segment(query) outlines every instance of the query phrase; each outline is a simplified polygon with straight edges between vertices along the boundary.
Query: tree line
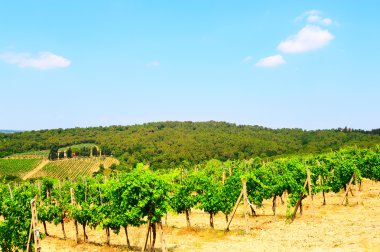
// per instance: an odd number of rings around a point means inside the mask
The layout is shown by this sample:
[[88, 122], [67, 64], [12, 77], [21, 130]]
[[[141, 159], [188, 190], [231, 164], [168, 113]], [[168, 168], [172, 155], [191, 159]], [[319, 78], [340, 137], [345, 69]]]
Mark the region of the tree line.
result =
[[29, 151], [48, 150], [54, 144], [58, 144], [60, 148], [83, 143], [92, 143], [98, 145], [102, 151], [109, 151], [124, 164], [132, 168], [138, 163], [150, 164], [151, 169], [174, 168], [186, 160], [192, 164], [197, 164], [205, 160], [214, 159], [225, 161], [231, 159], [243, 160], [255, 156], [270, 160], [275, 157], [282, 157], [296, 154], [315, 153], [321, 153], [349, 146], [356, 146], [362, 148], [375, 147], [380, 141], [379, 130], [368, 131], [343, 128], [326, 130], [278, 129], [272, 129], [259, 126], [239, 125], [223, 122], [168, 122], [147, 123], [139, 125], [59, 129], [30, 131], [7, 134], [0, 134], [0, 157]]
[[81, 157], [88, 157], [92, 156], [95, 157], [102, 155], [106, 155], [107, 156], [111, 155], [111, 151], [107, 148], [105, 148], [102, 153], [102, 150], [96, 146], [84, 146], [79, 148], [77, 147], [70, 147], [65, 150], [59, 150], [59, 145], [57, 144], [53, 144], [50, 148], [49, 154], [48, 157], [49, 160], [53, 160], [66, 158]]

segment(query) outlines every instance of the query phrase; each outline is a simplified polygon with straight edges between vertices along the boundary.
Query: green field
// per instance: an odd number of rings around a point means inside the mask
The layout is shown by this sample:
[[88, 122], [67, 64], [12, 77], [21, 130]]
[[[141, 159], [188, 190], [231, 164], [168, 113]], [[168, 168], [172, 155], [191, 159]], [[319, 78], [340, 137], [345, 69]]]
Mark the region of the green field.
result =
[[51, 161], [35, 174], [32, 176], [36, 178], [39, 177], [48, 177], [60, 179], [74, 179], [78, 177], [87, 176], [91, 176], [93, 172], [99, 171], [99, 165], [103, 164], [106, 169], [113, 164], [119, 164], [119, 161], [117, 159], [109, 157], [104, 158], [104, 157], [98, 158], [100, 157], [93, 157], [91, 158], [76, 158]]
[[27, 158], [23, 159], [0, 159], [0, 175], [10, 175], [21, 176], [27, 172], [33, 170], [41, 161], [41, 159], [33, 158]]

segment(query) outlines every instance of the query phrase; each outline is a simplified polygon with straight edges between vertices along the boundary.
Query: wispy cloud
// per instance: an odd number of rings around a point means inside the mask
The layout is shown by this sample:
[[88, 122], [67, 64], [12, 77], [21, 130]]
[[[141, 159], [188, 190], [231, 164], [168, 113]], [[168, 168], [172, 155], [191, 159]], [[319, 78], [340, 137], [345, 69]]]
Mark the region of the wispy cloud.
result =
[[243, 60], [244, 63], [250, 63], [253, 59], [253, 57], [251, 56], [246, 56]]
[[[333, 20], [329, 18], [323, 17], [321, 12], [318, 10], [310, 10], [305, 12], [294, 21], [298, 22], [302, 21], [307, 24], [300, 30], [295, 34], [290, 36], [278, 44], [277, 49], [278, 50], [283, 53], [301, 53], [316, 50], [328, 45], [335, 37], [327, 30], [325, 26], [332, 24]], [[264, 58], [263, 58], [256, 62], [255, 67], [276, 67], [280, 65], [287, 63], [281, 54], [278, 54]], [[248, 63], [254, 59], [250, 56], [248, 56], [243, 59], [243, 62]]]
[[150, 62], [149, 62], [145, 65], [148, 67], [159, 67], [161, 65], [160, 61], [152, 61]]
[[256, 64], [257, 67], [274, 67], [278, 66], [282, 64], [285, 64], [286, 62], [282, 56], [283, 55], [274, 55], [264, 58], [260, 59]]
[[290, 37], [283, 41], [278, 45], [278, 49], [283, 52], [288, 53], [298, 53], [310, 51], [318, 49], [328, 45], [330, 41], [334, 39], [334, 37], [328, 30], [320, 28], [319, 26], [307, 25], [299, 31], [296, 35]]
[[0, 59], [7, 63], [16, 65], [21, 68], [32, 68], [40, 70], [45, 70], [59, 68], [64, 68], [68, 67], [71, 63], [71, 61], [61, 56], [54, 54], [50, 52], [42, 52], [35, 56], [34, 57], [27, 53], [11, 53], [10, 52], [6, 53], [0, 54]]
[[296, 21], [301, 21], [305, 19], [309, 23], [319, 24], [324, 25], [331, 25], [333, 22], [333, 20], [329, 18], [322, 17], [321, 12], [318, 10], [311, 10], [304, 12], [302, 15], [296, 18]]

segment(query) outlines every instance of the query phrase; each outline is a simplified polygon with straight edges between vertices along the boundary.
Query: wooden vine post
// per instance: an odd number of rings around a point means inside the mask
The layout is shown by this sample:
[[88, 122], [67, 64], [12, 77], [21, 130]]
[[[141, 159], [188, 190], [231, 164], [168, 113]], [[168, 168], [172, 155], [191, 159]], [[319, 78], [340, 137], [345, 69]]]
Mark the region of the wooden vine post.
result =
[[[223, 170], [222, 177], [222, 183], [224, 186], [226, 177], [226, 172], [224, 171]], [[228, 214], [225, 214], [226, 223], [228, 223]], [[188, 213], [187, 210], [186, 213]]]
[[275, 216], [276, 210], [277, 200], [277, 196], [276, 194], [273, 198], [272, 203], [272, 208], [273, 216]]
[[311, 180], [310, 169], [311, 168], [307, 167], [307, 176], [308, 192], [310, 197], [311, 195], [312, 201], [313, 199], [311, 188]]
[[166, 242], [165, 240], [163, 228], [161, 220], [160, 222], [159, 220], [158, 224], [160, 228], [161, 232], [161, 238], [162, 252], [167, 252], [166, 246]]
[[[325, 191], [323, 188], [322, 192], [323, 200], [323, 205], [326, 205]], [[320, 175], [319, 174], [320, 184], [321, 185], [323, 186], [324, 185], [324, 181], [325, 177], [323, 177]]]
[[357, 190], [357, 204], [359, 204], [359, 199], [361, 202], [361, 196], [362, 192], [361, 187], [361, 180], [359, 183], [358, 178], [355, 173], [355, 182]]
[[246, 233], [249, 233], [249, 224], [248, 207], [249, 207], [248, 202], [248, 198], [246, 184], [246, 178], [243, 178], [242, 181], [243, 190], [244, 206], [244, 215], [246, 224], [246, 228], [245, 229]]
[[11, 187], [9, 183], [8, 182], [8, 187], [11, 199], [13, 199], [13, 196]]
[[[302, 200], [306, 197], [303, 192], [300, 195], [300, 197], [295, 206], [294, 212], [293, 213], [291, 221], [292, 220], [293, 222], [296, 217], [296, 215], [298, 208], [300, 208], [300, 212], [302, 216]], [[308, 183], [308, 178], [306, 178], [303, 188], [306, 189], [306, 187]]]
[[230, 218], [228, 222], [226, 227], [226, 231], [229, 231], [229, 227], [235, 214], [238, 207], [241, 201], [243, 194], [243, 190], [241, 190], [240, 194], [236, 202], [234, 207]]
[[[71, 198], [71, 202], [72, 206], [74, 206], [75, 208], [76, 204], [74, 192], [74, 188], [71, 187], [70, 190]], [[76, 231], [76, 236], [75, 238], [77, 244], [78, 242], [78, 225], [76, 220], [74, 220], [74, 224]]]
[[[351, 189], [351, 185], [354, 179], [356, 179], [356, 173], [354, 173], [350, 180], [345, 192], [344, 197], [341, 204], [343, 205], [346, 204], [347, 206], [348, 202], [348, 194]], [[352, 191], [351, 192], [352, 194]]]
[[148, 220], [147, 229], [146, 240], [145, 238], [144, 246], [142, 248], [142, 252], [146, 250], [148, 239], [150, 237], [151, 229], [151, 222], [152, 221]]
[[37, 252], [41, 251], [40, 237], [40, 233], [38, 227], [37, 228], [38, 223], [36, 205], [36, 198], [35, 198], [31, 200], [31, 206], [32, 218], [31, 222], [33, 231], [34, 241], [35, 247], [35, 251]]
[[311, 178], [311, 174], [310, 169], [311, 168], [307, 167], [307, 177], [308, 189], [308, 193], [311, 198], [311, 203], [312, 213], [314, 216], [314, 209], [313, 198], [312, 191]]

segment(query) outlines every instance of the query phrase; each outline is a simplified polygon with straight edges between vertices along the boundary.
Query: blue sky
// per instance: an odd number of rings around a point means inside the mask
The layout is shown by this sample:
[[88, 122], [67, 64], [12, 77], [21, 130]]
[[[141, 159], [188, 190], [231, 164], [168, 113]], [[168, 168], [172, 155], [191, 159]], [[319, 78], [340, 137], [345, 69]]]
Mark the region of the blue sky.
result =
[[15, 1], [2, 1], [0, 8], [0, 129], [18, 129], [22, 130], [134, 124], [155, 121], [178, 120], [204, 121], [213, 120], [278, 128], [284, 127], [310, 129], [348, 127], [365, 129], [380, 128], [380, 62], [379, 2], [375, 1], [295, 1], [214, 1], [210, 0], [174, 1]]

